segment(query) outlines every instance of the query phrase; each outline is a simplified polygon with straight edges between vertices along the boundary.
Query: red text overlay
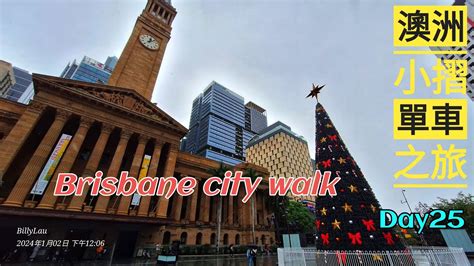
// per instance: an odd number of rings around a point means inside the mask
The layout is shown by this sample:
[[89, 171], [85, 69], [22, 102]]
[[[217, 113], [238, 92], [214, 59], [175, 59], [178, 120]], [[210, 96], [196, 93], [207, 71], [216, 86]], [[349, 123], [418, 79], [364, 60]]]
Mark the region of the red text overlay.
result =
[[[118, 177], [103, 177], [103, 171], [97, 171], [94, 177], [79, 177], [75, 174], [71, 173], [59, 173], [55, 187], [54, 196], [66, 196], [75, 195], [79, 196], [86, 192], [84, 189], [90, 186], [90, 192], [91, 196], [103, 195], [104, 196], [130, 196], [136, 193], [142, 196], [163, 196], [167, 199], [171, 198], [175, 192], [182, 196], [189, 196], [194, 192], [198, 182], [194, 177], [184, 177], [180, 179], [173, 177], [145, 177], [138, 180], [134, 177], [131, 177], [127, 171], [122, 171]], [[327, 171], [322, 174], [318, 169], [313, 177], [270, 177], [268, 180], [268, 187], [269, 195], [273, 196], [278, 195], [283, 196], [289, 192], [295, 196], [323, 196], [328, 195], [333, 196], [337, 195], [336, 185], [341, 178], [337, 177], [331, 180], [331, 172]], [[251, 197], [257, 189], [259, 185], [264, 185], [263, 177], [258, 177], [253, 179], [249, 177], [244, 177], [242, 171], [227, 171], [224, 177], [212, 177], [205, 179], [202, 188], [204, 194], [208, 196], [237, 196], [241, 186], [246, 193], [241, 202], [246, 203]]]

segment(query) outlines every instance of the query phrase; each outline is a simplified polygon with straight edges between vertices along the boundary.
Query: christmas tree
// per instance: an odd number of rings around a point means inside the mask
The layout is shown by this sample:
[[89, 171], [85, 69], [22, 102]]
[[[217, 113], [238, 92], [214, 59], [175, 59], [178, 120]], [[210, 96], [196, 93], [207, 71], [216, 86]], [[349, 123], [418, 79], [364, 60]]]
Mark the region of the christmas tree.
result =
[[331, 170], [333, 179], [336, 175], [342, 179], [336, 184], [337, 196], [316, 197], [316, 217], [315, 224], [317, 231], [317, 248], [325, 250], [399, 250], [404, 248], [398, 236], [390, 229], [379, 229], [380, 222], [379, 213], [380, 205], [371, 188], [360, 169], [348, 150], [331, 120], [322, 105], [318, 102], [316, 106], [316, 168], [322, 172]]

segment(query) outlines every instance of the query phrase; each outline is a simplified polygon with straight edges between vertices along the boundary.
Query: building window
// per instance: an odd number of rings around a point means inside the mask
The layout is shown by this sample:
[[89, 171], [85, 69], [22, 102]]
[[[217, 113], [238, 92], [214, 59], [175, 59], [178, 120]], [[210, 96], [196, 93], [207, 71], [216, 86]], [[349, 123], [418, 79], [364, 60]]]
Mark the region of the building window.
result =
[[201, 245], [202, 243], [202, 233], [198, 233], [196, 236], [196, 245]]
[[235, 245], [240, 245], [240, 235], [238, 234], [236, 234], [235, 239]]
[[180, 241], [182, 245], [186, 245], [187, 241], [187, 234], [188, 233], [184, 232], [181, 234]]
[[228, 245], [228, 234], [224, 234], [223, 244], [226, 245]]
[[152, 11], [151, 13], [155, 16], [156, 16], [156, 14], [158, 7], [156, 4], [153, 4]]
[[170, 232], [168, 231], [166, 231], [163, 236], [163, 245], [168, 245], [170, 244], [171, 236]]
[[211, 245], [215, 245], [216, 243], [216, 234], [214, 233], [212, 233], [210, 239], [210, 243]]

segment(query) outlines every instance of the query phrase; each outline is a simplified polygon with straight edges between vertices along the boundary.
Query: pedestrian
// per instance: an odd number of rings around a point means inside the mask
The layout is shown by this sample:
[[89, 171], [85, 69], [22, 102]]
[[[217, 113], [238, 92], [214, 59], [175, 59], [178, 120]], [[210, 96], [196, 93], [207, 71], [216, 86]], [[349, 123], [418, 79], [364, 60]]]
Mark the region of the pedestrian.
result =
[[155, 246], [156, 253], [157, 255], [157, 259], [158, 257], [161, 253], [161, 246], [158, 242]]
[[39, 251], [40, 247], [38, 244], [37, 246], [35, 246], [29, 258], [29, 261], [32, 262], [34, 261]]
[[253, 262], [252, 253], [251, 255], [252, 251], [251, 252], [252, 248], [250, 247], [248, 247], [246, 254], [247, 258], [248, 266], [254, 266]]
[[101, 257], [104, 258], [106, 257], [106, 253], [108, 252], [108, 247], [109, 246], [105, 245], [104, 244], [102, 253]]
[[258, 251], [256, 246], [254, 247], [253, 247], [251, 251], [251, 255], [253, 263], [253, 266], [256, 266], [257, 264], [257, 251]]
[[234, 255], [234, 246], [232, 243], [229, 247], [230, 255], [230, 257], [233, 257]]
[[96, 260], [100, 260], [101, 259], [103, 255], [104, 247], [105, 246], [101, 245], [97, 247], [96, 250]]

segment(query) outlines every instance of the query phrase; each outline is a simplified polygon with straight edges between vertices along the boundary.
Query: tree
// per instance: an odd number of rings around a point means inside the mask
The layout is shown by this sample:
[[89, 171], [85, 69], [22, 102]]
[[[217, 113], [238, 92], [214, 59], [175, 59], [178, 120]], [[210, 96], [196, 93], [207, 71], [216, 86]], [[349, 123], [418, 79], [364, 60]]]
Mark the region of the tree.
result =
[[337, 196], [322, 196], [316, 198], [316, 218], [315, 223], [317, 230], [317, 248], [325, 250], [395, 250], [404, 248], [398, 236], [390, 229], [379, 228], [380, 222], [379, 213], [380, 205], [362, 172], [348, 150], [326, 111], [321, 104], [317, 102], [316, 109], [316, 169], [323, 171], [330, 171], [332, 177], [341, 177], [340, 181], [336, 184]]
[[[219, 196], [217, 214], [217, 253], [219, 253], [221, 235], [222, 215], [222, 203], [223, 199], [222, 196]], [[224, 179], [225, 175], [226, 172], [232, 170], [226, 165], [225, 165], [221, 162], [218, 168], [214, 169], [210, 169], [208, 172], [213, 176], [211, 177], [218, 177], [222, 179], [220, 180]], [[220, 186], [220, 185], [216, 184], [214, 181], [211, 187], [214, 190]]]
[[[254, 197], [252, 194], [251, 200], [252, 218], [252, 236], [253, 242], [255, 245], [255, 206]], [[258, 176], [257, 171], [252, 168], [247, 168], [244, 174], [245, 177], [250, 177], [250, 178], [253, 184], [254, 183]]]
[[299, 202], [293, 201], [289, 201], [287, 209], [288, 215], [288, 222], [295, 227], [301, 232], [314, 232], [314, 223], [315, 217], [313, 213], [311, 213], [305, 205]]
[[282, 243], [281, 235], [281, 231], [282, 231], [284, 226], [287, 226], [288, 220], [285, 212], [288, 208], [289, 200], [287, 196], [282, 196], [276, 195], [272, 197], [269, 197], [269, 205], [273, 213], [272, 216], [272, 221], [275, 227], [276, 239], [278, 243]]
[[454, 210], [463, 210], [463, 214], [462, 216], [465, 222], [465, 227], [469, 234], [474, 233], [474, 196], [471, 194], [464, 194], [463, 192], [459, 192], [456, 198], [450, 199], [450, 200], [443, 198], [438, 197], [438, 201], [434, 203], [430, 206], [429, 204], [419, 202], [416, 210], [419, 212], [426, 213], [430, 211], [430, 209], [440, 209], [445, 211]]

